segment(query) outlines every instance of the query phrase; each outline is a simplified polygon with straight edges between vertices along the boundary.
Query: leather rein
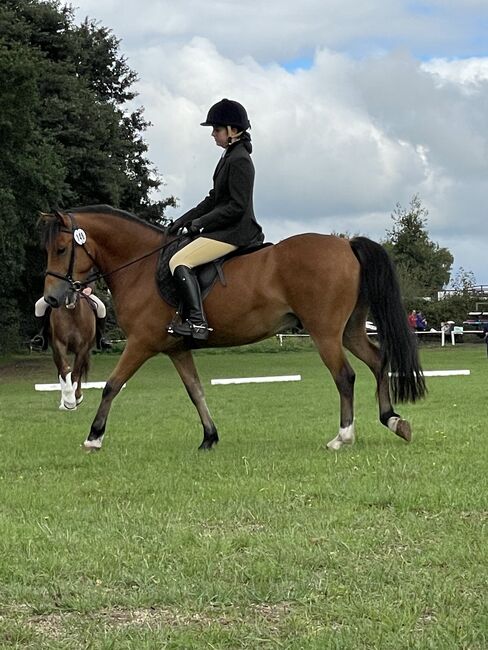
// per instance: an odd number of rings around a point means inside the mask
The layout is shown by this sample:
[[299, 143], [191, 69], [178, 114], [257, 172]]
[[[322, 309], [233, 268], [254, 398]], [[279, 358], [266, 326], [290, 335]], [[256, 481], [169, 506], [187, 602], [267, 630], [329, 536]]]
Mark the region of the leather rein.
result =
[[87, 278], [83, 281], [73, 279], [73, 272], [75, 264], [77, 246], [81, 247], [96, 267], [96, 262], [86, 245], [86, 234], [84, 230], [78, 227], [72, 214], [67, 213], [71, 223], [71, 229], [61, 227], [59, 231], [72, 235], [71, 246], [70, 259], [67, 272], [65, 275], [49, 270], [45, 271], [44, 276], [52, 276], [68, 283], [71, 290], [78, 293], [80, 292], [90, 284], [100, 279], [103, 279], [159, 252], [167, 247], [175, 241], [174, 239], [141, 256], [122, 265], [108, 272], [104, 273], [96, 271], [90, 273]]

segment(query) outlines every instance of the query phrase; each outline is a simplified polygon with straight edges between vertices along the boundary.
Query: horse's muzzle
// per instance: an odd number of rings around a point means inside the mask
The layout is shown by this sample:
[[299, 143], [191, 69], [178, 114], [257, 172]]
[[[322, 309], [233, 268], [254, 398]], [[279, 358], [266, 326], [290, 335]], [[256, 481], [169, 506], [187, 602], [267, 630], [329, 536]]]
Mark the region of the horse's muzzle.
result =
[[60, 305], [59, 299], [52, 295], [45, 295], [44, 297], [45, 301], [49, 304], [50, 307], [54, 308], [58, 308]]

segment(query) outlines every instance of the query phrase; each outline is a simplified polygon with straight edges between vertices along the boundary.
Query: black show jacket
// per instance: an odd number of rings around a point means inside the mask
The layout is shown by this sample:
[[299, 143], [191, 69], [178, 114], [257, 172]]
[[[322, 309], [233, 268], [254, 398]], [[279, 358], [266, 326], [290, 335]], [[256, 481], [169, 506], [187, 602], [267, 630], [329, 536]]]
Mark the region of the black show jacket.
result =
[[201, 236], [231, 244], [239, 247], [259, 245], [263, 242], [264, 238], [263, 232], [254, 215], [253, 204], [254, 166], [250, 155], [251, 143], [245, 140], [236, 142], [230, 145], [216, 167], [213, 177], [214, 184], [207, 197], [195, 207], [180, 217], [177, 222], [180, 226], [191, 222], [196, 226], [203, 229]]

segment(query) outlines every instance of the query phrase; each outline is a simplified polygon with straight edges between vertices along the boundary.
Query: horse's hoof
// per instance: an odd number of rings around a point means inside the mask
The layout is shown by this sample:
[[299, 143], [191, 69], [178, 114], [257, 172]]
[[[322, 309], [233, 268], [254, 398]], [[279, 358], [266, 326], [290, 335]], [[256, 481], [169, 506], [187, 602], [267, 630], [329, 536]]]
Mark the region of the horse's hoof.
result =
[[328, 443], [327, 442], [326, 448], [329, 450], [336, 451], [342, 448], [343, 444], [344, 444], [342, 440], [338, 437], [336, 437]]
[[103, 437], [93, 440], [86, 439], [83, 444], [83, 447], [87, 452], [98, 451], [102, 448], [102, 445]]
[[405, 420], [400, 419], [397, 424], [395, 432], [398, 436], [404, 439], [405, 441], [410, 442], [412, 438], [411, 428], [409, 422]]
[[335, 436], [337, 437], [332, 440], [326, 444], [326, 448], [329, 450], [336, 451], [340, 450], [343, 446], [352, 445], [354, 441], [355, 440], [351, 438], [343, 440], [340, 436]]
[[215, 443], [205, 441], [201, 443], [201, 444], [198, 448], [199, 450], [204, 451], [210, 450], [213, 448], [213, 444]]
[[82, 394], [80, 397], [76, 399], [76, 405], [78, 405], [82, 403], [84, 398], [84, 397]]
[[214, 445], [218, 443], [219, 439], [218, 436], [208, 439], [204, 439], [198, 449], [203, 451], [212, 449]]
[[70, 403], [67, 404], [63, 402], [59, 405], [59, 410], [69, 411], [73, 411], [77, 410], [77, 406], [75, 402], [73, 405]]

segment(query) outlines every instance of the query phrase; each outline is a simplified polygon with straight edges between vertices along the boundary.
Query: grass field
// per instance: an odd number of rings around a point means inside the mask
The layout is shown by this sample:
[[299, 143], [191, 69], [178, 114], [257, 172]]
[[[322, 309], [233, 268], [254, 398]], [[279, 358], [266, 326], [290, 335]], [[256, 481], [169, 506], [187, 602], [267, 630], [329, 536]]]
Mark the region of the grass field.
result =
[[[423, 349], [424, 369], [470, 368], [470, 377], [428, 378], [429, 396], [424, 402], [397, 409], [414, 424], [414, 440], [409, 446], [378, 423], [373, 381], [364, 366], [355, 360], [357, 445], [337, 453], [325, 451], [324, 444], [338, 432], [338, 398], [331, 379], [315, 353], [306, 348], [292, 352], [197, 354], [197, 364], [222, 441], [213, 452], [197, 452], [202, 435], [199, 419], [168, 359], [153, 359], [144, 366], [114, 402], [102, 452], [88, 455], [80, 450], [100, 398], [100, 390], [85, 391], [85, 401], [77, 412], [59, 412], [57, 393], [35, 393], [33, 383], [55, 381], [55, 370], [49, 355], [4, 358], [0, 365], [1, 453], [0, 486], [0, 648], [228, 649], [252, 648], [320, 649], [396, 649], [483, 650], [488, 648], [488, 533], [486, 389], [488, 363], [483, 345]], [[301, 383], [210, 387], [210, 378], [301, 373]], [[116, 360], [113, 354], [93, 357], [92, 381], [106, 379]]]

